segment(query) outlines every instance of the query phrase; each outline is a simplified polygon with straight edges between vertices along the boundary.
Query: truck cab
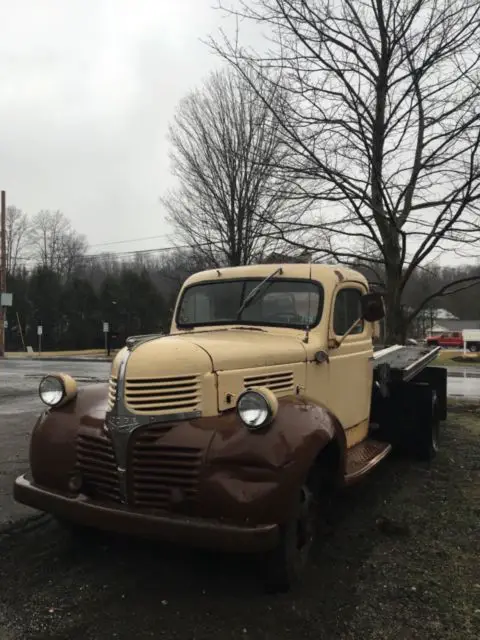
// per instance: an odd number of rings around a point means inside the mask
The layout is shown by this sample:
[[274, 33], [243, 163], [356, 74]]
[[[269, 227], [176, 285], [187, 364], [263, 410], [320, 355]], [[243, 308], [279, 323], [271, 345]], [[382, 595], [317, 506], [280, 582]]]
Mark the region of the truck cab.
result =
[[325, 494], [358, 481], [390, 453], [392, 447], [408, 441], [426, 456], [435, 454], [439, 421], [445, 412], [446, 379], [424, 369], [436, 354], [428, 350], [407, 351], [410, 357], [397, 364], [406, 347], [395, 347], [374, 353], [372, 342], [374, 324], [384, 315], [382, 297], [369, 292], [367, 280], [357, 271], [339, 266], [308, 264], [267, 265], [217, 269], [194, 274], [184, 283], [176, 303], [169, 335], [132, 337], [113, 360], [109, 385], [95, 385], [78, 391], [69, 375], [48, 376], [40, 383], [40, 395], [48, 407], [33, 429], [29, 474], [16, 479], [15, 499], [81, 525], [201, 546], [263, 553], [267, 583], [274, 588], [288, 588], [306, 565], [314, 535], [315, 513]]

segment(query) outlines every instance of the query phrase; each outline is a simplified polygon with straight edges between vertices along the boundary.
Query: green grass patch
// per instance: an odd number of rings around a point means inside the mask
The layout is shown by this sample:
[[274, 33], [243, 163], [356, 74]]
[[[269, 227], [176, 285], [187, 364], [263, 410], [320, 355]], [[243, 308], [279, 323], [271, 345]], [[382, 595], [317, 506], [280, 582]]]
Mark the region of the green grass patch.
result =
[[432, 364], [451, 367], [480, 366], [480, 353], [468, 354], [464, 356], [462, 350], [442, 350]]

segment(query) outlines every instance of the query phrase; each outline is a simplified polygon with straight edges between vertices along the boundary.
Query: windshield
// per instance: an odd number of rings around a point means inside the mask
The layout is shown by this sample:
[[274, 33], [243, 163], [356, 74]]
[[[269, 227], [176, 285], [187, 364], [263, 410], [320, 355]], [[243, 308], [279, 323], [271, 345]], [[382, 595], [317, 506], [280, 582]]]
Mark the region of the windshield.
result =
[[243, 324], [274, 326], [285, 326], [302, 329], [318, 324], [323, 309], [323, 290], [319, 284], [312, 281], [277, 279], [267, 282], [248, 305], [237, 315], [246, 297], [263, 279], [250, 279], [248, 280], [236, 280], [207, 282], [191, 286], [184, 291], [177, 314], [177, 327], [184, 328], [206, 325]]

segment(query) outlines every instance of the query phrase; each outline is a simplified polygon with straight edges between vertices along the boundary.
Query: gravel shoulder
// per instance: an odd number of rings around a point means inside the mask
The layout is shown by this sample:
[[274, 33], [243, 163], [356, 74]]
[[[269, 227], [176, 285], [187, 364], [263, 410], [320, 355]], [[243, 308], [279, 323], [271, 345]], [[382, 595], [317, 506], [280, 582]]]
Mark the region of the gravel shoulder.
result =
[[409, 639], [476, 640], [480, 635], [480, 562], [478, 557], [480, 510], [480, 411], [473, 406], [459, 405], [453, 408], [444, 432], [441, 452], [431, 466], [397, 458], [388, 459], [368, 480], [340, 498], [333, 507], [322, 513], [322, 531], [304, 584], [294, 592], [279, 596], [265, 596], [257, 580], [257, 563], [252, 559], [214, 554], [133, 540], [94, 535], [77, 541], [50, 518], [30, 511], [0, 528], [0, 639], [5, 640], [83, 640], [164, 638], [169, 639], [290, 639], [311, 638], [317, 640]]

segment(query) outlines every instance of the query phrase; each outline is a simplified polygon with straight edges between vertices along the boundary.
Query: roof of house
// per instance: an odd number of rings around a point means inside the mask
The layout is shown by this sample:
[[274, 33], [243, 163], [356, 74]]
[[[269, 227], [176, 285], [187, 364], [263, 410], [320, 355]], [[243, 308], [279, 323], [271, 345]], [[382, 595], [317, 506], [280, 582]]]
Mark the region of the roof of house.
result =
[[471, 329], [480, 329], [480, 320], [451, 320], [437, 320], [432, 330], [435, 331], [451, 331], [456, 332]]
[[439, 308], [434, 311], [434, 317], [438, 320], [459, 320], [459, 318], [447, 310], [442, 308]]

